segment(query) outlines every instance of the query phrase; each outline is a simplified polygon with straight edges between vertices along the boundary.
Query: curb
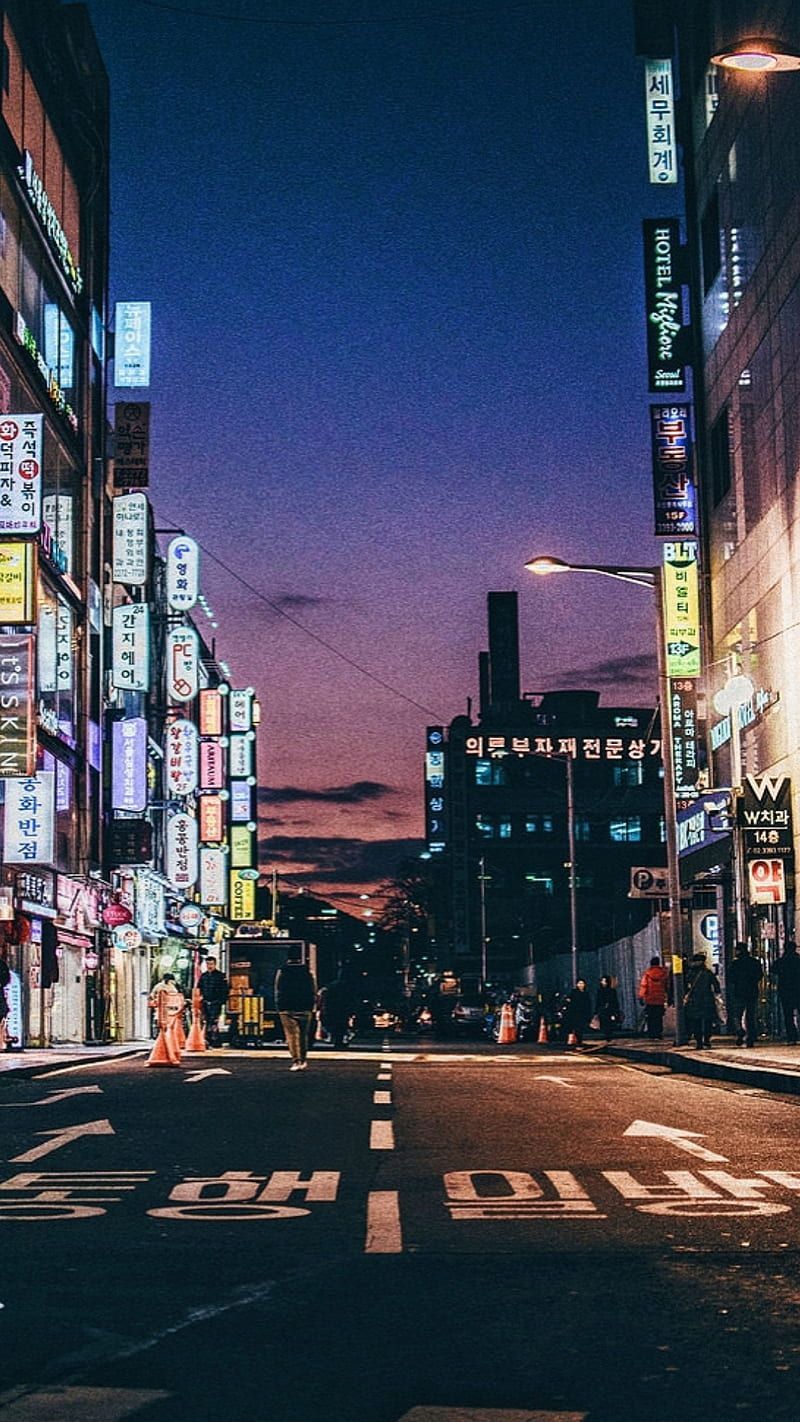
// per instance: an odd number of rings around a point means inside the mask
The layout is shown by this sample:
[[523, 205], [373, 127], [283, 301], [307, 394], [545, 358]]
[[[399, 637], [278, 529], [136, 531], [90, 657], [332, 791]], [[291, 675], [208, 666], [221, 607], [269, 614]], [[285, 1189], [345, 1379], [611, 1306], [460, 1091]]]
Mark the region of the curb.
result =
[[[0, 1069], [0, 1083], [5, 1079], [29, 1079], [38, 1075], [100, 1065], [108, 1065], [114, 1062], [125, 1061], [141, 1056], [146, 1048], [136, 1048], [128, 1052], [109, 1055], [70, 1057], [65, 1054], [64, 1059], [60, 1061], [56, 1058], [51, 1061], [27, 1064]], [[19, 1054], [24, 1057], [25, 1053]]]
[[636, 1050], [613, 1045], [608, 1049], [608, 1054], [646, 1065], [650, 1063], [665, 1067], [675, 1074], [689, 1075], [694, 1077], [733, 1082], [783, 1094], [800, 1095], [800, 1072], [764, 1065], [741, 1065], [713, 1058], [713, 1047], [710, 1055], [701, 1059], [682, 1055], [679, 1050], [665, 1050], [645, 1054]]

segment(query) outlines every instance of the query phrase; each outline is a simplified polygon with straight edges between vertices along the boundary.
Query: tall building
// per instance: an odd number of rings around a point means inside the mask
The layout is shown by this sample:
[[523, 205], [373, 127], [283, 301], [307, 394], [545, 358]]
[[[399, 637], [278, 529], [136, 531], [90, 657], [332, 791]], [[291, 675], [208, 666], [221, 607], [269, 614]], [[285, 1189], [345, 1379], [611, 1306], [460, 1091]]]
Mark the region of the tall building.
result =
[[663, 294], [671, 293], [675, 326], [671, 357], [650, 372], [650, 393], [685, 409], [693, 418], [700, 517], [699, 540], [703, 664], [697, 686], [704, 702], [712, 792], [678, 814], [689, 829], [681, 844], [684, 880], [717, 884], [728, 953], [736, 938], [749, 937], [767, 967], [795, 925], [794, 869], [798, 828], [797, 791], [800, 779], [800, 370], [800, 4], [754, 0], [692, 0], [666, 7], [645, 2], [636, 5], [637, 49], [645, 57], [651, 168], [666, 260], [678, 259]]
[[97, 949], [102, 871], [102, 572], [106, 299], [108, 272], [108, 82], [84, 7], [59, 5], [52, 0], [11, 0], [3, 6], [0, 88], [0, 650], [3, 716], [0, 726], [0, 791], [3, 795], [3, 900], [0, 925], [12, 971], [12, 1030], [17, 1037], [90, 1037], [102, 1034], [104, 988]]
[[452, 969], [463, 979], [510, 985], [534, 981], [536, 965], [559, 955], [585, 954], [641, 927], [652, 915], [652, 906], [629, 898], [632, 867], [664, 865], [663, 791], [659, 733], [655, 711], [641, 707], [601, 706], [596, 691], [559, 691], [535, 696], [521, 693], [516, 592], [489, 593], [489, 649], [479, 657], [480, 696], [478, 717], [458, 716], [446, 727], [428, 728], [426, 762], [427, 847], [437, 888], [436, 931], [439, 970]]

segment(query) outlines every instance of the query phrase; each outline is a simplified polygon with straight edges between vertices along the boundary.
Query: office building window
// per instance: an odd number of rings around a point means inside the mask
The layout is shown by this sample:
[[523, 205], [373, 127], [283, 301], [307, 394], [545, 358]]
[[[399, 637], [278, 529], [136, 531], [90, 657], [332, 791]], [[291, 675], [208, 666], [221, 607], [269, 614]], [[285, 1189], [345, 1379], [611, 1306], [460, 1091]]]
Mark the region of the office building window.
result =
[[528, 815], [525, 819], [525, 832], [528, 834], [551, 834], [553, 831], [553, 818], [549, 815]]
[[711, 484], [712, 500], [715, 507], [719, 504], [728, 492], [731, 485], [731, 435], [729, 410], [725, 406], [712, 427], [710, 436], [711, 456]]
[[505, 764], [500, 760], [477, 759], [475, 763], [475, 784], [481, 786], [505, 785], [507, 781]]
[[642, 784], [643, 777], [642, 762], [636, 762], [629, 765], [614, 765], [613, 770], [614, 785], [618, 787], [638, 786]]
[[503, 816], [498, 823], [498, 830], [499, 838], [504, 839], [511, 839], [512, 829], [511, 819]]
[[610, 837], [613, 842], [637, 842], [642, 840], [641, 816], [628, 816], [611, 819], [609, 828]]

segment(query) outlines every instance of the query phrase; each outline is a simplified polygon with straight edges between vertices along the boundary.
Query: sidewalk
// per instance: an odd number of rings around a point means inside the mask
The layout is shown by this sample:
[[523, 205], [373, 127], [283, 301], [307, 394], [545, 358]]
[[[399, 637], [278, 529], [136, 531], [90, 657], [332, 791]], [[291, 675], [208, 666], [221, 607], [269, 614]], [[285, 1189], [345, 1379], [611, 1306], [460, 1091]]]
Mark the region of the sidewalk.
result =
[[800, 1045], [792, 1046], [778, 1042], [758, 1043], [752, 1048], [736, 1047], [734, 1037], [713, 1037], [711, 1049], [698, 1050], [693, 1046], [676, 1047], [669, 1039], [662, 1042], [631, 1038], [614, 1040], [607, 1048], [592, 1044], [595, 1051], [647, 1065], [664, 1067], [673, 1072], [709, 1079], [735, 1082], [744, 1087], [800, 1095]]
[[46, 1070], [56, 1070], [74, 1065], [101, 1063], [120, 1058], [138, 1055], [152, 1047], [152, 1042], [134, 1042], [123, 1044], [119, 1043], [97, 1046], [86, 1046], [78, 1044], [62, 1044], [43, 1049], [32, 1048], [21, 1051], [0, 1051], [0, 1072], [21, 1072], [27, 1075]]

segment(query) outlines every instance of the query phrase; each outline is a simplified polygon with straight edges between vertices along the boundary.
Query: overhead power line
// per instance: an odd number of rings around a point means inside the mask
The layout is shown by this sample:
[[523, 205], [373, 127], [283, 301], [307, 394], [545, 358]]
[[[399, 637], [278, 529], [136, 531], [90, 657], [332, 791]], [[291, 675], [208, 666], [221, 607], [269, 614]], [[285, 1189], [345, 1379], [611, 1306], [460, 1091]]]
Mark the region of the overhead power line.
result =
[[481, 11], [453, 10], [415, 16], [401, 16], [397, 15], [341, 18], [289, 18], [273, 16], [236, 14], [194, 6], [185, 6], [172, 3], [168, 0], [135, 0], [135, 2], [148, 8], [191, 18], [203, 18], [235, 24], [247, 24], [293, 28], [350, 28], [392, 25], [417, 27], [434, 22], [476, 22], [495, 18], [499, 15], [527, 12], [532, 8], [530, 4], [505, 6], [502, 10], [492, 9]]

